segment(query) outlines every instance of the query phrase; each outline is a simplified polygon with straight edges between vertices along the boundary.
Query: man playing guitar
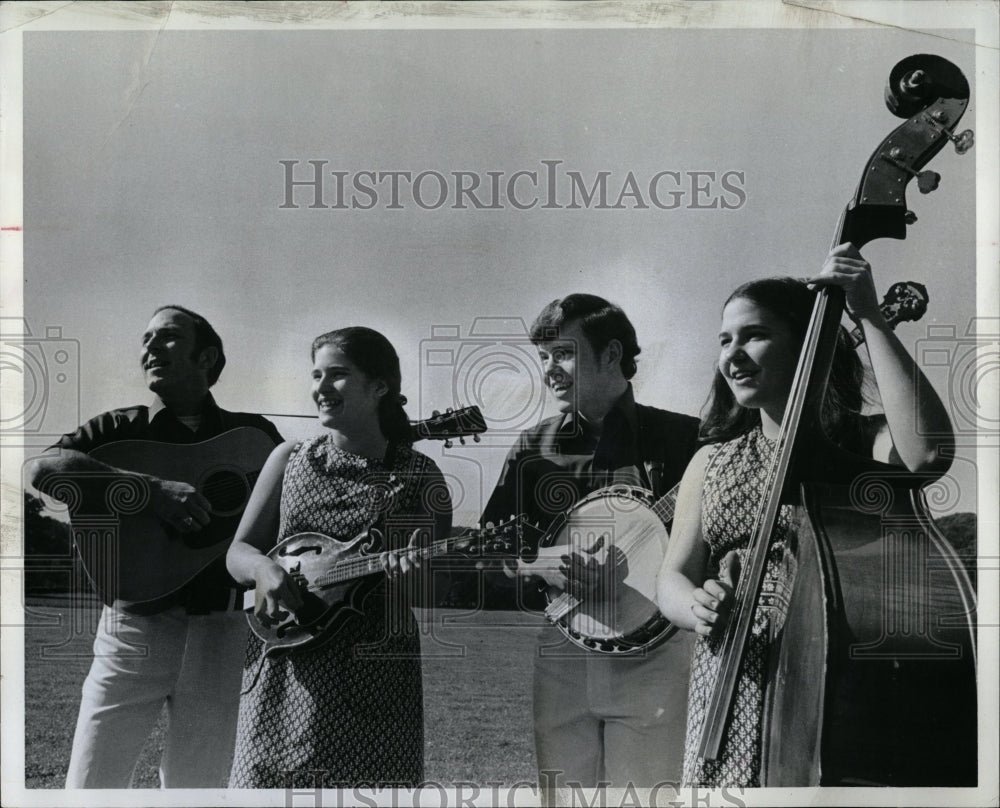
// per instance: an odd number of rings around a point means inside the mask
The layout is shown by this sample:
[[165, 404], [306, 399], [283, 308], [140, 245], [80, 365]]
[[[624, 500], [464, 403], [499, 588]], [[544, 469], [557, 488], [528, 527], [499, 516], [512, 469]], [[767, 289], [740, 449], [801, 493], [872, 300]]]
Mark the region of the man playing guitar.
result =
[[[640, 351], [632, 324], [620, 308], [594, 295], [574, 294], [547, 305], [532, 326], [530, 336], [539, 353], [548, 389], [564, 411], [523, 432], [508, 454], [503, 471], [483, 514], [482, 522], [500, 522], [512, 514], [523, 514], [544, 529], [576, 500], [608, 485], [640, 486], [660, 496], [678, 482], [696, 447], [698, 419], [636, 404], [629, 381], [636, 371], [635, 357]], [[683, 754], [687, 684], [691, 646], [680, 632], [657, 646], [629, 656], [606, 656], [568, 643], [548, 625], [540, 636], [535, 665], [534, 704], [536, 750], [540, 784], [550, 804], [557, 798], [554, 789], [575, 785], [591, 789], [603, 782], [618, 788], [643, 787], [679, 781]], [[567, 576], [586, 576], [596, 561], [574, 551]]]
[[[94, 661], [85, 682], [66, 784], [67, 788], [125, 788], [129, 785], [139, 754], [166, 702], [169, 720], [159, 769], [162, 787], [224, 787], [232, 758], [246, 630], [236, 583], [226, 573], [223, 554], [175, 591], [152, 600], [126, 601], [115, 599], [103, 609], [94, 646]], [[218, 407], [209, 391], [226, 363], [221, 340], [206, 319], [180, 305], [157, 308], [142, 338], [141, 363], [147, 387], [154, 395], [153, 404], [110, 411], [93, 418], [29, 465], [28, 479], [38, 490], [55, 492], [58, 480], [71, 478], [87, 508], [101, 502], [116, 480], [138, 483], [146, 499], [142, 513], [160, 530], [169, 530], [178, 555], [184, 551], [182, 537], [195, 537], [211, 520], [212, 503], [192, 485], [108, 465], [87, 454], [114, 441], [140, 440], [174, 444], [198, 444], [239, 427], [261, 430], [274, 445], [282, 441], [274, 425], [259, 415], [228, 412]], [[149, 541], [145, 535], [122, 535], [121, 543]]]

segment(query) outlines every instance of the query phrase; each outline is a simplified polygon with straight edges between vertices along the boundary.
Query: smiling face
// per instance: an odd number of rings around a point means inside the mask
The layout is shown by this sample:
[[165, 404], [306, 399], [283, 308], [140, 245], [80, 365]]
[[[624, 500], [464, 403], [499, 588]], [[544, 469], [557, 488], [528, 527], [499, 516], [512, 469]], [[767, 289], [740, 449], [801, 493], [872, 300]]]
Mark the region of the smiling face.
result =
[[381, 398], [388, 391], [384, 381], [369, 379], [336, 345], [328, 344], [319, 348], [315, 353], [312, 375], [312, 397], [317, 406], [320, 422], [326, 427], [352, 437], [370, 434], [379, 433], [378, 405]]
[[730, 301], [724, 309], [720, 331], [720, 352], [718, 366], [739, 405], [744, 407], [761, 409], [773, 422], [780, 423], [797, 365], [800, 346], [789, 325], [772, 314], [769, 310], [746, 298], [737, 297]]
[[620, 345], [614, 340], [599, 353], [594, 350], [578, 322], [573, 322], [562, 327], [558, 338], [538, 343], [537, 348], [548, 388], [552, 394], [560, 403], [560, 408], [565, 411], [575, 408], [589, 420], [601, 420], [627, 385], [620, 371]]
[[167, 403], [201, 402], [208, 390], [208, 371], [213, 365], [217, 355], [214, 348], [196, 350], [196, 335], [194, 322], [188, 315], [173, 309], [163, 309], [154, 315], [142, 337], [140, 359], [147, 387]]

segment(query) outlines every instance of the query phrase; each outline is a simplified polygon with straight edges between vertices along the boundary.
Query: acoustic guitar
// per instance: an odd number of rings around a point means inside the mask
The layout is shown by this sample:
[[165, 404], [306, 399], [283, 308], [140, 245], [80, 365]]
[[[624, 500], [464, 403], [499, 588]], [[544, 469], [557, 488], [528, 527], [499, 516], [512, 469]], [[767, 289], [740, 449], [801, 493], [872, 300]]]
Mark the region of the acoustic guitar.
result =
[[[177, 591], [227, 551], [260, 471], [275, 445], [265, 433], [253, 427], [238, 427], [206, 441], [193, 444], [174, 444], [144, 440], [125, 440], [102, 445], [89, 453], [93, 458], [112, 467], [190, 484], [209, 501], [211, 521], [199, 531], [180, 534], [146, 511], [150, 495], [148, 484], [140, 477], [118, 477], [109, 483], [104, 497], [112, 515], [94, 519], [72, 516], [74, 542], [84, 570], [99, 595], [108, 604], [117, 599], [134, 603], [154, 601]], [[478, 406], [440, 413], [411, 425], [414, 441], [429, 439], [449, 440], [486, 432], [486, 426]], [[67, 475], [58, 483], [64, 491], [74, 484], [73, 475]]]

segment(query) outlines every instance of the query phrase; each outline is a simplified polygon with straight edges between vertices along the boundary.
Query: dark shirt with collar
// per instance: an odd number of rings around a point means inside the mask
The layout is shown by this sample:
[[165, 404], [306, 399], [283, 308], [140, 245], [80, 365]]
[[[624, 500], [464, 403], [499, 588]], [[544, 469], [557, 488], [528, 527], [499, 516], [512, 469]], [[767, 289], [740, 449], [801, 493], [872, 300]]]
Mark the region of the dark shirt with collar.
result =
[[[599, 431], [574, 412], [556, 415], [523, 432], [509, 452], [498, 482], [483, 513], [482, 522], [500, 523], [513, 515], [526, 514], [531, 522], [545, 529], [555, 517], [587, 495], [607, 485], [620, 483], [644, 487], [660, 497], [679, 482], [687, 465], [697, 448], [699, 423], [698, 418], [637, 404], [630, 385], [605, 418]], [[650, 470], [658, 480], [650, 480]]]
[[[137, 406], [105, 412], [89, 420], [74, 432], [65, 435], [57, 442], [56, 447], [87, 453], [105, 444], [126, 440], [157, 441], [174, 444], [191, 444], [203, 442], [238, 427], [252, 427], [261, 430], [277, 445], [282, 442], [282, 437], [272, 423], [258, 414], [231, 412], [219, 408], [212, 395], [208, 393], [197, 430], [193, 430], [184, 424], [157, 398], [151, 406]], [[224, 554], [178, 591], [165, 598], [128, 608], [132, 611], [150, 615], [178, 605], [195, 614], [231, 608], [234, 592], [238, 587], [226, 570]]]

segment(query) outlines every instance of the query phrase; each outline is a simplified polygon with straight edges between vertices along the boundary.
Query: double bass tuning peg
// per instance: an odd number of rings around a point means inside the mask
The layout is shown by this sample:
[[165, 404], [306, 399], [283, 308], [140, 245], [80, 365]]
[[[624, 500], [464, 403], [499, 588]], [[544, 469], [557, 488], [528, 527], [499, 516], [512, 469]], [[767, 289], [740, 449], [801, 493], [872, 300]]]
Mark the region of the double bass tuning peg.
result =
[[919, 193], [927, 194], [937, 189], [940, 182], [940, 175], [932, 171], [923, 171], [916, 174]]
[[960, 155], [966, 154], [974, 145], [974, 133], [971, 129], [967, 129], [956, 136], [949, 134], [949, 138], [953, 143], [956, 153]]
[[906, 154], [900, 147], [893, 147], [882, 155], [883, 159], [897, 168], [917, 178], [918, 189], [923, 194], [930, 193], [938, 188], [940, 181], [940, 175], [932, 171], [923, 171], [919, 172], [910, 167], [905, 161]]
[[944, 127], [948, 119], [946, 113], [941, 110], [935, 110], [930, 116], [931, 122], [935, 129], [946, 136], [953, 144], [957, 154], [962, 155], [966, 154], [974, 145], [974, 133], [971, 129], [967, 129], [956, 135], [953, 134]]
[[936, 111], [930, 116], [936, 130], [944, 135], [953, 143], [956, 153], [960, 155], [964, 155], [973, 147], [975, 140], [974, 133], [971, 129], [967, 129], [956, 135], [946, 129], [943, 124], [947, 122], [945, 114], [940, 111]]

